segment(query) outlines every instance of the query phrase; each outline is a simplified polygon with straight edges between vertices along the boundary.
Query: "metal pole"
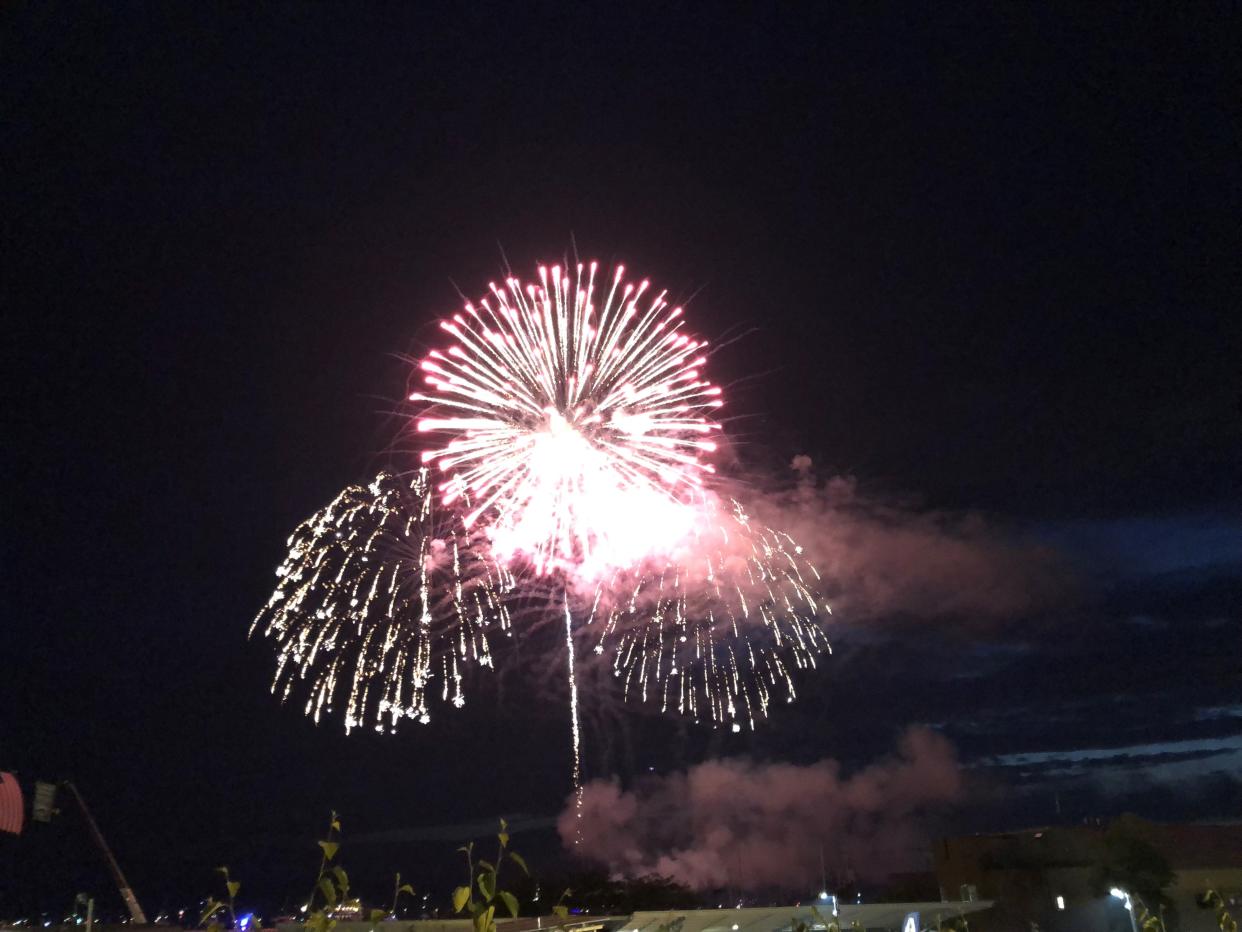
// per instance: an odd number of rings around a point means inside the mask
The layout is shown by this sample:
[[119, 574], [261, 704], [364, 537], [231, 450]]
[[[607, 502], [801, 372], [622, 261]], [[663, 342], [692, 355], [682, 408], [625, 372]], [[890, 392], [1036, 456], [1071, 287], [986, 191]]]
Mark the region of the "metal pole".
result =
[[62, 785], [72, 793], [83, 815], [89, 831], [107, 863], [120, 893], [134, 922], [141, 925], [149, 924], [139, 904], [133, 891], [129, 886], [118, 863], [112, 853], [79, 791], [71, 781], [64, 781]]

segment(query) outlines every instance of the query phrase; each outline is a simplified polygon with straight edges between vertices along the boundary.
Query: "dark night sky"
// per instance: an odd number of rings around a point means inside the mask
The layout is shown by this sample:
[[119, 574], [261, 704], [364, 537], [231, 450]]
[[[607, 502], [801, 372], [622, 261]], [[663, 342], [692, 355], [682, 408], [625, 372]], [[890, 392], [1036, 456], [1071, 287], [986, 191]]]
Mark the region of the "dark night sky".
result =
[[[396, 355], [425, 345], [433, 321], [502, 270], [502, 250], [517, 271], [571, 248], [648, 274], [689, 303], [695, 329], [712, 339], [751, 330], [712, 361], [750, 468], [775, 474], [798, 452], [917, 517], [972, 515], [997, 533], [1052, 548], [1075, 594], [1048, 608], [998, 617], [841, 619], [835, 659], [802, 700], [755, 736], [723, 737], [636, 716], [622, 771], [677, 768], [714, 755], [867, 763], [912, 722], [940, 727], [979, 781], [979, 811], [957, 815], [958, 829], [1051, 822], [1058, 792], [1066, 819], [1135, 808], [1152, 817], [1242, 817], [1242, 678], [1238, 652], [1242, 597], [1242, 236], [1239, 15], [1233, 5], [916, 5], [544, 7], [530, 11], [387, 5], [275, 5], [227, 16], [209, 4], [7, 5], [0, 68], [5, 495], [0, 665], [0, 765], [28, 780], [73, 777], [89, 797], [150, 911], [204, 892], [223, 861], [275, 903], [313, 867], [287, 858], [311, 843], [321, 814], [336, 806], [353, 833], [456, 824], [502, 812], [556, 813], [566, 793], [565, 708], [512, 677], [461, 711], [388, 739], [315, 727], [268, 696], [269, 650], [244, 638], [292, 526], [345, 486], [390, 461], [407, 369]], [[0, 852], [22, 893], [0, 891], [0, 916], [37, 901], [57, 907], [80, 886], [105, 887], [88, 856], [65, 856], [65, 825]], [[432, 843], [355, 849], [356, 864], [435, 877], [454, 830]]]

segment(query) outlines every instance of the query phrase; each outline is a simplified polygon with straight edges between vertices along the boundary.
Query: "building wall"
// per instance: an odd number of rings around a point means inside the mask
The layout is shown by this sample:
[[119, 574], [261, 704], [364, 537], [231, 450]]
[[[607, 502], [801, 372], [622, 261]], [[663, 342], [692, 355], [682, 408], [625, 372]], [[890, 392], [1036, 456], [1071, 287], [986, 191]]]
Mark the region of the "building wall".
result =
[[[1003, 834], [970, 836], [940, 840], [934, 850], [937, 875], [943, 895], [956, 898], [964, 885], [973, 886], [980, 898], [996, 900], [994, 914], [997, 927], [1028, 931], [1035, 922], [1042, 932], [1095, 929], [1131, 932], [1130, 918], [1120, 900], [1103, 894], [1094, 887], [1094, 870], [1103, 849], [1103, 827], [1064, 827]], [[1164, 854], [1177, 878], [1167, 892], [1173, 904], [1166, 918], [1171, 932], [1217, 932], [1215, 912], [1196, 905], [1196, 899], [1209, 887], [1239, 901], [1233, 917], [1242, 920], [1242, 826], [1168, 825], [1141, 823], [1142, 835]], [[1058, 908], [1057, 897], [1062, 897], [1066, 908]]]

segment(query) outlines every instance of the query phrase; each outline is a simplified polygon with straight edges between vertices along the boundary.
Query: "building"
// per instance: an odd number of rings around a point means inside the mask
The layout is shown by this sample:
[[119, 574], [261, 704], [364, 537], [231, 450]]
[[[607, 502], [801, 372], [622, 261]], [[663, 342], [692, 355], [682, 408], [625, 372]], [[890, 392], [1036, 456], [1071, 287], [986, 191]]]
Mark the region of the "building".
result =
[[[498, 932], [793, 932], [804, 925], [808, 932], [823, 932], [834, 917], [831, 906], [821, 907], [808, 904], [787, 907], [671, 910], [636, 912], [628, 916], [573, 916], [567, 923], [551, 917], [500, 920], [497, 924]], [[835, 920], [844, 932], [858, 928], [870, 932], [920, 932], [938, 929], [942, 924], [964, 916], [970, 917], [988, 910], [992, 904], [982, 901], [856, 904], [840, 905]], [[364, 922], [341, 922], [334, 928], [335, 932], [414, 932], [470, 932], [472, 927], [469, 919], [385, 921], [377, 925]], [[300, 923], [280, 923], [276, 932], [304, 932], [305, 926]]]
[[[1043, 932], [1090, 929], [1130, 931], [1132, 924], [1123, 899], [1101, 888], [1101, 865], [1105, 863], [1107, 830], [1105, 826], [1073, 826], [943, 839], [935, 846], [934, 859], [942, 896], [980, 897], [996, 901], [989, 928], [1028, 930], [1036, 926]], [[1216, 889], [1225, 899], [1238, 905], [1233, 916], [1242, 915], [1242, 825], [1160, 824], [1126, 817], [1126, 830], [1158, 852], [1175, 874], [1173, 883], [1164, 889], [1172, 904], [1166, 917], [1169, 928], [1187, 932], [1218, 932], [1215, 913], [1198, 902], [1206, 889]], [[1131, 900], [1137, 913], [1142, 905]]]

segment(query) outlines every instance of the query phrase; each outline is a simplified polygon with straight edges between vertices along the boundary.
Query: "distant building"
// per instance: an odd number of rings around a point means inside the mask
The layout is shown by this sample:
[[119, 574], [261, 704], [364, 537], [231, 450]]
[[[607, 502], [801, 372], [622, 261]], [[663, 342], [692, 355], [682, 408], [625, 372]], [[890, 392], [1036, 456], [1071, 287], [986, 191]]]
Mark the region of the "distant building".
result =
[[[790, 932], [803, 927], [812, 932], [823, 932], [834, 918], [844, 932], [859, 928], [868, 932], [924, 932], [966, 917], [972, 922], [992, 904], [978, 901], [966, 903], [940, 902], [841, 904], [834, 917], [832, 906], [817, 903], [783, 907], [700, 909], [682, 909], [636, 912], [627, 916], [575, 916], [566, 922], [550, 917], [502, 920], [497, 923], [498, 932]], [[378, 932], [470, 932], [471, 924], [469, 919], [422, 921], [385, 921], [378, 924]], [[357, 922], [341, 922], [333, 932], [376, 932], [376, 924]], [[299, 923], [279, 923], [276, 932], [305, 932], [305, 926]]]
[[[941, 839], [934, 848], [934, 860], [942, 897], [981, 898], [996, 901], [987, 928], [1067, 932], [1088, 929], [1131, 931], [1132, 923], [1122, 900], [1099, 888], [1098, 869], [1104, 854], [1105, 826], [1074, 826]], [[1133, 820], [1136, 835], [1159, 851], [1175, 874], [1175, 881], [1164, 891], [1173, 903], [1167, 917], [1170, 932], [1218, 932], [1214, 913], [1196, 901], [1208, 887], [1235, 903], [1234, 918], [1242, 914], [1242, 825], [1163, 824]]]

